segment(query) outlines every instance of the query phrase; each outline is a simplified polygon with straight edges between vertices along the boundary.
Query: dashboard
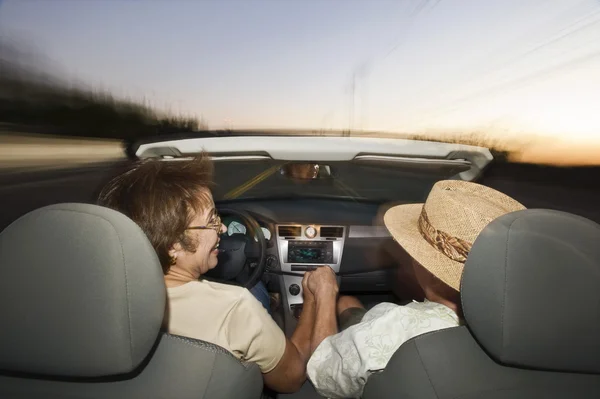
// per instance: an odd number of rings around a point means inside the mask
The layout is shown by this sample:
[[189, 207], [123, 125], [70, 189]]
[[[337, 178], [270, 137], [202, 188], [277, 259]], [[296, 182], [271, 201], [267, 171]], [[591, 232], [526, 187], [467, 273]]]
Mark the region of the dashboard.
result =
[[[225, 224], [227, 228], [227, 233], [230, 237], [234, 234], [241, 234], [245, 235], [247, 233], [247, 229], [245, 225], [240, 221], [236, 220], [232, 220], [228, 222], [226, 220]], [[261, 226], [261, 229], [266, 240], [270, 241], [272, 237], [271, 231], [266, 227]]]
[[[392, 249], [397, 246], [382, 223], [383, 215], [388, 206], [375, 203], [327, 199], [303, 199], [283, 200], [252, 200], [221, 202], [216, 205], [247, 211], [256, 219], [267, 239], [267, 270], [289, 272], [293, 275], [275, 275], [267, 273], [265, 277], [271, 284], [277, 284], [279, 290], [285, 298], [285, 303], [293, 314], [295, 309], [302, 306], [302, 273], [323, 265], [330, 265], [339, 275], [340, 291], [374, 293], [392, 291], [390, 271], [396, 264]], [[240, 220], [223, 215], [223, 221], [227, 228], [227, 234], [247, 234], [247, 229]]]
[[[343, 225], [303, 224], [287, 224], [276, 224], [276, 241], [279, 258], [280, 269], [285, 272], [303, 273], [324, 265], [328, 265], [337, 273], [339, 272], [344, 252], [344, 244], [346, 239], [348, 227]], [[303, 303], [301, 276], [284, 275], [283, 280], [288, 304], [292, 310]]]
[[287, 263], [309, 264], [313, 263], [328, 264], [333, 263], [333, 242], [312, 242], [292, 241], [288, 243]]

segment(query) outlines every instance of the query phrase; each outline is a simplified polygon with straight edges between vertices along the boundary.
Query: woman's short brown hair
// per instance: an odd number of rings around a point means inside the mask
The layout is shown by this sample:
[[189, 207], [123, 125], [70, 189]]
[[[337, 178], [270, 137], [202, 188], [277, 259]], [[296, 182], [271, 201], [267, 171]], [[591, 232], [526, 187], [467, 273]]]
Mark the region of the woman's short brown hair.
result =
[[184, 250], [194, 252], [198, 244], [193, 238], [186, 234], [186, 230], [195, 215], [211, 206], [210, 191], [212, 184], [213, 165], [208, 155], [204, 153], [191, 160], [165, 160], [153, 159], [136, 162], [132, 168], [110, 181], [102, 190], [99, 196], [99, 204], [116, 210], [126, 215], [139, 225], [145, 233], [156, 251], [164, 273], [167, 273], [172, 263], [172, 259], [168, 251], [178, 242]]

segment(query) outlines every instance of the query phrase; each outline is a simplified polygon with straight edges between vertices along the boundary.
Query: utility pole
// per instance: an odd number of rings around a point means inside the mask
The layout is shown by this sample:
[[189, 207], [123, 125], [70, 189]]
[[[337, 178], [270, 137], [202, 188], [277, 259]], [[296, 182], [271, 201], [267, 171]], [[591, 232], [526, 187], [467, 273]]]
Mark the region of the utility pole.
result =
[[349, 118], [349, 122], [348, 135], [349, 137], [351, 132], [354, 128], [355, 110], [355, 103], [356, 97], [355, 99], [356, 85], [356, 72], [353, 72], [352, 77], [350, 91], [350, 95]]

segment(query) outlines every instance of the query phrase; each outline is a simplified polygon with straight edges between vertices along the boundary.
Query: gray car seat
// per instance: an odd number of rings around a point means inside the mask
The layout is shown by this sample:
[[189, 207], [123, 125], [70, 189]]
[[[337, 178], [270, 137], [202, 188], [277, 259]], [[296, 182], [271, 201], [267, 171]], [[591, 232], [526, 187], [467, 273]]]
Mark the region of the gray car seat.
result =
[[17, 220], [0, 234], [0, 398], [170, 398], [260, 398], [263, 385], [261, 373], [256, 365], [242, 363], [221, 347], [205, 342], [160, 332], [166, 304], [166, 290], [158, 258], [147, 238], [135, 223], [118, 212], [94, 205], [76, 204], [62, 204], [45, 207], [29, 213]]
[[524, 210], [500, 217], [488, 225], [477, 239], [467, 260], [461, 286], [462, 302], [467, 325], [422, 335], [407, 342], [398, 349], [383, 372], [370, 377], [364, 392], [365, 399], [406, 398], [468, 399], [530, 398], [600, 398], [600, 225], [583, 218], [562, 212], [545, 210]]

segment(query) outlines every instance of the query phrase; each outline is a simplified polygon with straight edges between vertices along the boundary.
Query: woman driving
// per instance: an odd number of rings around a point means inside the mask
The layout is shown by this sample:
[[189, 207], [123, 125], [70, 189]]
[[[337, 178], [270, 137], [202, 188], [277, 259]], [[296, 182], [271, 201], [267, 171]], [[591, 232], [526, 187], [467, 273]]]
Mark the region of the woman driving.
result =
[[316, 344], [310, 340], [325, 338], [313, 333], [313, 329], [320, 330], [320, 324], [335, 320], [335, 303], [338, 290], [334, 272], [328, 266], [306, 274], [303, 281], [305, 304], [297, 329], [289, 340], [258, 300], [246, 289], [238, 286], [207, 281], [201, 276], [218, 264], [219, 235], [227, 231], [217, 214], [210, 189], [213, 169], [212, 163], [207, 155], [203, 154], [193, 160], [175, 161], [148, 160], [137, 163], [133, 168], [109, 182], [98, 197], [100, 205], [112, 208], [125, 214], [139, 225], [146, 234], [156, 251], [162, 267], [167, 288], [168, 302], [165, 325], [170, 333], [207, 341], [222, 346], [243, 361], [256, 363], [261, 369], [266, 385], [279, 392], [292, 392], [300, 388], [306, 377], [306, 364]]

